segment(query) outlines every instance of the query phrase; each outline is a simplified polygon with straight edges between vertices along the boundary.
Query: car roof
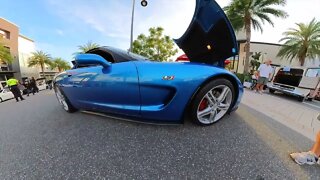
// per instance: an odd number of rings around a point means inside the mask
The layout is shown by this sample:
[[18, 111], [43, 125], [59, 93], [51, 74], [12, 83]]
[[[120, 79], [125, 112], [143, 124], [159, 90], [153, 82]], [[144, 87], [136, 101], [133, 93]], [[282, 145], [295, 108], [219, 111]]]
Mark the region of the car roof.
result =
[[147, 60], [147, 58], [121, 49], [109, 46], [103, 46], [101, 47], [95, 48], [88, 51], [85, 53], [96, 54], [101, 56], [105, 59], [110, 62], [115, 63], [131, 61], [143, 60]]
[[311, 69], [320, 69], [320, 67], [314, 66], [306, 67], [292, 66], [293, 67], [287, 66], [282, 66], [284, 67], [280, 67], [278, 68], [290, 67], [292, 69], [304, 69], [302, 70]]

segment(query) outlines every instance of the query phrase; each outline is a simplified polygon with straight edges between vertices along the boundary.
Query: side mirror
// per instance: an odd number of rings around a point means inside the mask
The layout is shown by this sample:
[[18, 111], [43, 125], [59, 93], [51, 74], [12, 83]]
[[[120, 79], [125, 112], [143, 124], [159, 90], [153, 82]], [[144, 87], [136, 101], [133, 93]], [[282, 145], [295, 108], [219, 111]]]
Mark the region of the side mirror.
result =
[[78, 54], [75, 58], [76, 65], [77, 64], [82, 65], [88, 65], [97, 64], [101, 65], [105, 68], [107, 68], [111, 66], [111, 63], [106, 60], [99, 55], [95, 54]]

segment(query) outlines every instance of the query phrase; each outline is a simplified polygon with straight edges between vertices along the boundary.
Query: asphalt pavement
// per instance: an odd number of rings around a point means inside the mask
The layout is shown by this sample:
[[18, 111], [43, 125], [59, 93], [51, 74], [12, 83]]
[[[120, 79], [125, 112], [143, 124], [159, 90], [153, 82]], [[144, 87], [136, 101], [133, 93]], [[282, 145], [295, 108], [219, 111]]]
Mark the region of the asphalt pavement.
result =
[[0, 179], [319, 179], [320, 166], [298, 166], [289, 158], [288, 153], [299, 150], [306, 150], [311, 146], [312, 141], [268, 117], [244, 105], [240, 106], [239, 110], [212, 126], [203, 127], [195, 125], [188, 120], [182, 125], [151, 125], [117, 120], [78, 112], [71, 114], [65, 112], [59, 105], [52, 91], [46, 90], [34, 96], [26, 97], [26, 100], [18, 103], [12, 100], [0, 104]]

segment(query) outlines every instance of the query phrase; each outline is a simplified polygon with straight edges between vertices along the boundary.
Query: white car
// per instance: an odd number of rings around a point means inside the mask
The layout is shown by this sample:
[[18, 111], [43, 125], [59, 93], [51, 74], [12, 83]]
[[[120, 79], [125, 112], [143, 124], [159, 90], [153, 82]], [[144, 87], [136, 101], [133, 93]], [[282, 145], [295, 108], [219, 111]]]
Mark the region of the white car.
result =
[[0, 91], [0, 102], [2, 102], [6, 100], [14, 98], [14, 96], [12, 92], [8, 89], [3, 89], [1, 90]]
[[37, 86], [39, 91], [47, 89], [46, 81], [45, 78], [39, 78], [36, 80]]

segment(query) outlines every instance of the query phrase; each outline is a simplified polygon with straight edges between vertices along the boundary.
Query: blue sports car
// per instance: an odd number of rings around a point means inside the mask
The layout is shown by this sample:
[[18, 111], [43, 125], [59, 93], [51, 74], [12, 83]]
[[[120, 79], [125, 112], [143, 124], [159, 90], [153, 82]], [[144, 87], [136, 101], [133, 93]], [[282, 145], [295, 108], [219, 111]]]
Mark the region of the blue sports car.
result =
[[76, 55], [74, 68], [57, 75], [53, 82], [56, 95], [63, 108], [68, 112], [73, 112], [79, 109], [98, 112], [127, 119], [168, 123], [181, 123], [186, 115], [190, 117], [195, 122], [201, 125], [210, 125], [220, 120], [228, 113], [237, 109], [243, 92], [243, 86], [236, 76], [224, 69], [224, 60], [237, 54], [237, 44], [234, 32], [230, 23], [223, 11], [214, 0], [197, 0], [195, 12], [190, 25], [182, 37], [174, 41], [183, 50], [190, 60], [190, 63], [163, 63], [149, 60], [144, 57], [112, 47], [101, 47], [93, 49], [84, 54]]

